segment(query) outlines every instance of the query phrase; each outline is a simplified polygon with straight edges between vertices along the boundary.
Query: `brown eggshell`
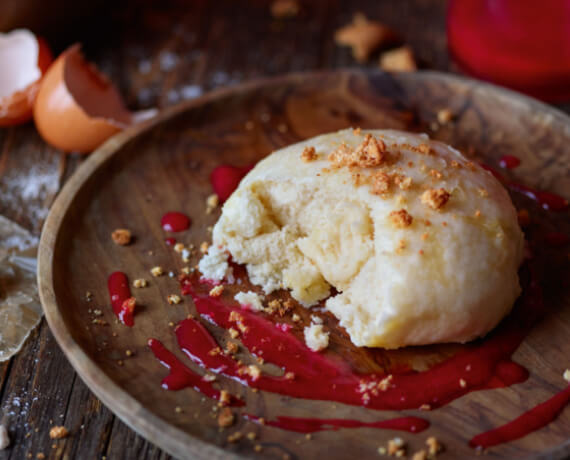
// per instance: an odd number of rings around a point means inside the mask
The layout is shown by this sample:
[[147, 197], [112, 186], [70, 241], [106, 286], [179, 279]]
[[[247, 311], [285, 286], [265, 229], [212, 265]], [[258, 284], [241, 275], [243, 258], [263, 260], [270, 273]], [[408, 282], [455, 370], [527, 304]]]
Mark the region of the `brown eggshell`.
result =
[[[38, 43], [38, 53], [37, 66], [40, 71], [40, 78], [27, 86], [23, 89], [15, 92], [11, 95], [0, 99], [0, 127], [21, 124], [27, 122], [32, 118], [33, 110], [33, 105], [38, 92], [40, 82], [49, 66], [53, 60], [52, 54], [46, 42], [39, 37], [35, 37]], [[27, 69], [21, 69], [23, 72]]]
[[107, 139], [131, 123], [131, 115], [126, 108], [117, 90], [96, 68], [85, 61], [80, 51], [80, 46], [76, 44], [62, 53], [48, 70], [41, 83], [34, 107], [34, 119], [39, 132], [46, 142], [66, 152], [90, 153]]

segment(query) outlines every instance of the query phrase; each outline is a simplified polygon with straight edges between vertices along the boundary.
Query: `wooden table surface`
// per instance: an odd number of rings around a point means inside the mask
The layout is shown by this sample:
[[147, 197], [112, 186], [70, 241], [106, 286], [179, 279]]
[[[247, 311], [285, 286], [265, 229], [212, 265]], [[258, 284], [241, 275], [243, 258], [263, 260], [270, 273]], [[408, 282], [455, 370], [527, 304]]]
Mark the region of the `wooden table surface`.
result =
[[[107, 3], [87, 20], [54, 29], [47, 36], [56, 53], [75, 41], [83, 42], [86, 53], [118, 86], [131, 109], [162, 108], [199, 95], [215, 87], [234, 84], [251, 78], [305, 70], [357, 66], [348, 49], [336, 47], [333, 40], [334, 31], [351, 20], [353, 13], [360, 11], [395, 28], [413, 48], [422, 68], [456, 72], [447, 52], [445, 33], [445, 0], [304, 0], [301, 13], [295, 19], [275, 20], [269, 13], [269, 1], [245, 0], [192, 1], [186, 0], [132, 1]], [[0, 454], [0, 459], [48, 458], [53, 459], [162, 459], [170, 457], [128, 428], [89, 391], [67, 361], [43, 320], [19, 354], [0, 366], [1, 422], [9, 428], [12, 446]], [[45, 145], [30, 124], [20, 127], [0, 130], [0, 213], [39, 235], [43, 221], [58, 189], [81, 163], [82, 157], [75, 155], [67, 156]], [[64, 425], [72, 432], [67, 439], [53, 443], [48, 436], [51, 424]], [[570, 114], [570, 104], [558, 106]], [[376, 58], [366, 65], [376, 66]]]

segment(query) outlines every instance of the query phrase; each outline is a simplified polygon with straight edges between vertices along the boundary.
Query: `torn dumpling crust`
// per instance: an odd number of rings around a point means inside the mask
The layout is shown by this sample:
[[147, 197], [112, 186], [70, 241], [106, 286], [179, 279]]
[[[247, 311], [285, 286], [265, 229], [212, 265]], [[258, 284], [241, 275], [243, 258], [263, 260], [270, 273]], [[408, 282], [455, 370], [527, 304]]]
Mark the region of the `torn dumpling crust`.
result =
[[505, 189], [493, 176], [449, 146], [420, 135], [396, 131], [349, 129], [318, 137], [278, 150], [257, 164], [223, 206], [222, 214], [213, 231], [212, 253], [199, 268], [209, 268], [203, 276], [216, 280], [228, 270], [226, 255], [246, 267], [250, 280], [268, 293], [285, 287], [297, 301], [309, 308], [325, 298], [325, 308], [334, 314], [357, 346], [396, 348], [404, 346], [448, 342], [465, 342], [486, 334], [510, 311], [520, 291], [517, 271], [523, 255], [523, 235], [518, 225], [516, 211]]

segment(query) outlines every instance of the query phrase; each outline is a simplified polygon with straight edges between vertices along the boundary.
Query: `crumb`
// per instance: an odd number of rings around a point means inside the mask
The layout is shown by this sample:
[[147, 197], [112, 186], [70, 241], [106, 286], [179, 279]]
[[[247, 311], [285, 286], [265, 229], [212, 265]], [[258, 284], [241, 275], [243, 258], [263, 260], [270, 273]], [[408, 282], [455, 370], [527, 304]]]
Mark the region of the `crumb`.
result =
[[187, 266], [181, 269], [181, 272], [184, 274], [190, 274], [191, 272], [191, 268]]
[[518, 221], [520, 226], [523, 227], [527, 227], [531, 222], [530, 216], [528, 210], [524, 209], [522, 209], [517, 212]]
[[234, 339], [238, 337], [239, 336], [239, 332], [234, 328], [229, 328], [228, 331], [230, 335], [230, 337]]
[[224, 290], [224, 286], [222, 285], [218, 285], [214, 287], [209, 291], [209, 296], [212, 297], [218, 297], [222, 294]]
[[59, 439], [67, 437], [69, 434], [68, 430], [63, 426], [55, 426], [50, 429], [49, 435], [51, 439]]
[[570, 382], [570, 369], [566, 369], [563, 374], [563, 378], [568, 382]]
[[378, 453], [381, 455], [385, 455], [387, 452], [386, 448], [384, 446], [380, 446], [379, 448], [378, 446]]
[[117, 363], [119, 366], [123, 366], [124, 364], [125, 363], [121, 360], [118, 360]]
[[451, 195], [445, 189], [442, 188], [438, 189], [430, 189], [425, 191], [421, 196], [421, 202], [436, 210], [442, 208], [448, 201]]
[[128, 349], [125, 351], [125, 355], [128, 357], [129, 357], [133, 356], [134, 352], [133, 354], [132, 350]]
[[261, 372], [258, 366], [254, 365], [249, 365], [247, 368], [247, 373], [252, 379], [254, 381], [258, 380], [261, 375]]
[[241, 306], [245, 306], [249, 307], [252, 311], [263, 311], [264, 307], [262, 301], [262, 297], [253, 291], [249, 291], [247, 292], [240, 292], [235, 295], [234, 298]]
[[438, 454], [442, 449], [443, 451], [443, 446], [434, 436], [430, 437], [426, 440], [426, 444], [428, 447], [428, 452], [431, 457], [432, 457]]
[[287, 380], [293, 380], [295, 379], [295, 375], [294, 372], [289, 371], [284, 374], [284, 378]]
[[168, 324], [169, 327], [174, 327], [175, 326], [174, 322], [170, 321]]
[[444, 125], [453, 120], [453, 112], [448, 108], [443, 108], [445, 109], [440, 109], [437, 114], [437, 118], [439, 123], [442, 125]]
[[217, 419], [218, 426], [224, 428], [231, 426], [234, 423], [235, 417], [234, 415], [228, 407], [224, 407], [220, 412]]
[[427, 460], [427, 452], [423, 449], [413, 454], [412, 459], [413, 460]]
[[164, 272], [161, 266], [154, 266], [150, 271], [152, 275], [152, 276], [157, 277], [161, 276], [165, 273]]
[[307, 433], [305, 436], [305, 437], [307, 440], [311, 440], [312, 439], [312, 435], [311, 433]]
[[180, 406], [176, 406], [174, 410], [175, 410], [175, 413], [182, 413], [182, 408]]
[[216, 194], [212, 194], [207, 197], [206, 202], [206, 214], [211, 214], [219, 204], [219, 198]]
[[234, 443], [240, 440], [242, 437], [243, 436], [241, 432], [238, 431], [231, 434], [227, 437], [227, 441], [231, 443]]
[[354, 167], [367, 168], [379, 166], [386, 160], [386, 146], [382, 140], [367, 133], [362, 143], [354, 149], [349, 148], [346, 144], [342, 144], [335, 150], [328, 155], [328, 159], [334, 168], [348, 167], [352, 168]]
[[200, 251], [202, 254], [206, 254], [207, 253], [209, 248], [209, 244], [205, 241], [200, 244]]
[[184, 244], [182, 243], [176, 243], [173, 248], [175, 252], [180, 253], [182, 253], [185, 248]]
[[222, 390], [220, 391], [219, 404], [221, 406], [225, 406], [229, 404], [231, 400], [231, 398], [229, 392], [226, 390]]
[[372, 188], [371, 193], [376, 195], [380, 195], [384, 194], [388, 192], [390, 187], [390, 176], [383, 172], [377, 172], [372, 175]]
[[407, 241], [404, 239], [400, 239], [396, 248], [396, 252], [400, 252], [406, 248], [407, 246]]
[[301, 319], [301, 317], [296, 313], [295, 312], [292, 316], [292, 320], [295, 322], [299, 322]]
[[413, 71], [417, 70], [417, 67], [413, 53], [409, 46], [404, 46], [386, 52], [381, 55], [379, 64], [381, 69], [386, 71], [401, 72]]
[[304, 336], [306, 344], [312, 351], [320, 351], [328, 347], [329, 341], [329, 333], [324, 331], [323, 326], [315, 324], [311, 324], [310, 326], [304, 328]]
[[7, 448], [10, 444], [10, 440], [9, 436], [8, 431], [5, 425], [0, 425], [0, 450], [3, 450]]
[[114, 243], [118, 245], [125, 246], [129, 244], [130, 244], [132, 236], [130, 230], [126, 229], [117, 229], [112, 232], [111, 237]]
[[454, 168], [458, 169], [462, 167], [461, 166], [460, 163], [455, 160], [452, 160], [451, 162], [451, 166]]
[[179, 304], [182, 300], [180, 296], [175, 294], [171, 294], [167, 296], [167, 300], [170, 305], [174, 305]]
[[280, 19], [291, 18], [297, 16], [299, 12], [300, 8], [298, 0], [274, 0], [271, 6], [271, 15], [275, 18]]
[[315, 148], [312, 146], [309, 146], [305, 147], [301, 155], [301, 158], [303, 162], [311, 162], [317, 159], [318, 157]]
[[135, 279], [133, 282], [133, 286], [136, 288], [143, 288], [147, 286], [148, 284], [146, 280], [141, 278], [142, 279]]
[[203, 381], [208, 382], [212, 382], [216, 380], [216, 376], [214, 374], [210, 374], [206, 373], [202, 378]]
[[45, 454], [40, 452], [40, 454], [39, 452], [36, 456], [37, 459], [41, 460], [45, 459]]
[[477, 218], [479, 218], [481, 216], [481, 212], [478, 208], [474, 213], [474, 217]]
[[363, 13], [358, 13], [354, 15], [353, 22], [339, 29], [335, 32], [335, 41], [338, 45], [351, 47], [353, 56], [357, 61], [362, 62], [366, 61], [375, 50], [384, 45], [395, 41], [396, 35], [390, 28], [380, 22], [368, 20]]
[[431, 169], [429, 172], [429, 173], [434, 179], [439, 180], [443, 177], [442, 173], [434, 169]]
[[229, 354], [233, 354], [237, 353], [239, 348], [237, 344], [233, 342], [227, 342], [226, 347], [226, 352]]
[[397, 437], [388, 441], [388, 447], [387, 452], [389, 456], [396, 455], [394, 456], [400, 457], [404, 455], [405, 453], [405, 443], [401, 438]]
[[412, 185], [413, 181], [411, 177], [406, 177], [399, 174], [396, 174], [393, 179], [395, 184], [402, 190], [406, 190], [410, 188]]
[[465, 388], [467, 385], [466, 381], [464, 379], [460, 378], [459, 380], [459, 384], [461, 388]]
[[261, 452], [263, 448], [262, 447], [261, 445], [257, 444], [254, 447], [254, 451], [257, 452]]
[[398, 228], [404, 228], [408, 227], [412, 224], [413, 218], [404, 208], [399, 210], [390, 212], [389, 217], [393, 225]]
[[430, 404], [424, 404], [426, 403], [422, 404], [419, 408], [419, 410], [423, 411], [427, 411], [431, 410], [431, 408]]
[[383, 378], [378, 384], [378, 389], [381, 391], [387, 391], [390, 385], [393, 378], [392, 374], [389, 374], [389, 375]]

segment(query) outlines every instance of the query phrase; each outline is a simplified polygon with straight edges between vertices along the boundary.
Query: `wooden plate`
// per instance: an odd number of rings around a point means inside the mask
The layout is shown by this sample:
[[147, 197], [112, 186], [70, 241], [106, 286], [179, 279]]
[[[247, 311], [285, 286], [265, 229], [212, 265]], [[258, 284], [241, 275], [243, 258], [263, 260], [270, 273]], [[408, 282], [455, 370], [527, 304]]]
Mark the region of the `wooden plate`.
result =
[[[68, 182], [52, 208], [41, 238], [38, 275], [41, 298], [49, 325], [69, 360], [92, 391], [128, 425], [176, 457], [216, 459], [240, 455], [280, 458], [286, 453], [294, 457], [313, 458], [377, 457], [377, 448], [397, 433], [363, 428], [316, 433], [310, 441], [300, 434], [254, 425], [239, 418], [237, 430], [256, 432], [263, 451], [255, 454], [252, 441], [227, 444], [227, 432], [220, 432], [211, 411], [213, 403], [189, 388], [175, 393], [161, 389], [160, 382], [167, 372], [154, 358], [146, 345], [150, 337], [160, 338], [170, 350], [177, 350], [171, 325], [195, 310], [190, 299], [174, 307], [165, 301], [167, 294], [179, 292], [175, 278], [152, 278], [149, 271], [155, 264], [176, 272], [182, 267], [181, 258], [165, 245], [159, 218], [170, 209], [187, 213], [194, 220], [190, 230], [177, 236], [178, 240], [196, 245], [209, 238], [207, 228], [215, 223], [218, 214], [205, 214], [205, 198], [212, 192], [207, 176], [218, 163], [251, 164], [275, 149], [312, 136], [350, 126], [427, 130], [430, 134], [498, 167], [498, 159], [504, 154], [516, 154], [523, 162], [512, 174], [521, 182], [570, 197], [570, 120], [557, 111], [531, 99], [486, 84], [431, 72], [397, 75], [344, 71], [290, 75], [215, 92], [166, 111], [156, 119], [117, 135], [94, 153]], [[467, 444], [471, 436], [509, 421], [564, 387], [562, 373], [570, 364], [570, 302], [568, 286], [549, 296], [550, 314], [532, 330], [513, 358], [531, 370], [528, 381], [506, 389], [473, 392], [437, 410], [421, 414], [433, 424], [425, 434], [404, 436], [412, 452], [422, 447], [427, 435], [434, 435], [447, 446], [447, 457], [466, 458], [477, 455]], [[300, 400], [262, 392], [254, 393], [234, 382], [222, 382], [248, 401], [248, 411], [267, 418], [283, 415], [353, 418], [369, 421], [396, 416], [393, 412], [380, 412], [328, 402]], [[530, 456], [561, 457], [570, 452], [570, 410], [566, 410], [550, 425], [522, 439], [489, 450], [489, 456], [505, 458]], [[126, 272], [131, 279], [145, 277], [151, 286], [135, 292], [140, 305], [133, 329], [117, 323], [110, 307], [106, 284], [107, 276], [116, 269]], [[415, 366], [425, 366], [451, 350], [449, 346], [409, 349], [389, 355], [412, 360]], [[131, 228], [136, 241], [128, 247], [118, 247], [111, 241], [110, 232], [119, 227]], [[450, 108], [457, 119], [433, 132], [429, 130], [441, 108]], [[567, 213], [543, 213], [544, 220], [570, 233]], [[94, 319], [105, 320], [109, 325], [93, 324]], [[101, 309], [100, 318], [92, 312]], [[126, 350], [135, 352], [127, 358]]]

